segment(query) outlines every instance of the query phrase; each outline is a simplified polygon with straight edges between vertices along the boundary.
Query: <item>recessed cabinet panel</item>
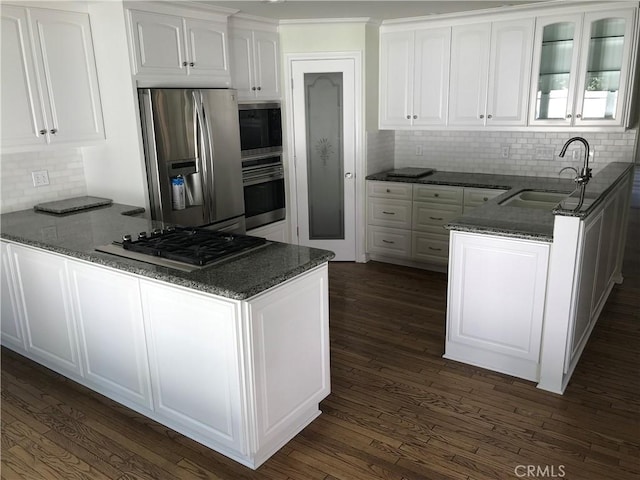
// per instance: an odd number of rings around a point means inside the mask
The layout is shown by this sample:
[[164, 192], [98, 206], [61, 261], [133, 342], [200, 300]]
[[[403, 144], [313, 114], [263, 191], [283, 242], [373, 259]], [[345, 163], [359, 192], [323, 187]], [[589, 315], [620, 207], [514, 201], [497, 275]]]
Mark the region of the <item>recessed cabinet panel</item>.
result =
[[218, 75], [229, 76], [229, 64], [227, 56], [227, 30], [226, 23], [185, 19], [185, 32], [187, 36], [187, 44], [189, 49], [188, 60], [189, 75], [194, 76], [214, 76]]
[[401, 228], [411, 228], [411, 220], [412, 202], [407, 200], [398, 200], [378, 198], [370, 198], [368, 208], [368, 224], [388, 227]]
[[481, 126], [485, 124], [485, 112], [486, 106], [490, 47], [491, 23], [474, 25], [456, 26], [452, 28], [449, 116], [449, 125]]
[[186, 67], [185, 63], [182, 29], [182, 18], [150, 12], [131, 11], [131, 21], [132, 25], [136, 68], [136, 73], [155, 74], [174, 74], [176, 69], [181, 70], [186, 76]]
[[278, 34], [274, 31], [253, 30], [249, 28], [237, 28], [236, 23], [230, 29], [231, 44], [233, 88], [237, 89], [240, 100], [278, 100], [281, 95], [280, 88], [279, 45]]
[[280, 97], [280, 72], [278, 33], [272, 32], [254, 31], [254, 38], [255, 52], [254, 52], [256, 76], [257, 92], [256, 97], [266, 99], [276, 99]]
[[3, 242], [0, 243], [1, 253], [1, 270], [0, 274], [1, 288], [1, 330], [2, 344], [9, 346], [16, 351], [21, 352], [25, 350], [25, 345], [23, 332], [17, 304], [14, 279], [11, 264], [9, 249], [8, 245]]
[[415, 32], [415, 54], [413, 92], [413, 107], [412, 118], [414, 126], [429, 125], [445, 125], [447, 118], [449, 83], [449, 68], [451, 28], [420, 30]]
[[492, 44], [491, 48], [487, 106], [486, 111], [486, 125], [525, 125], [527, 118], [527, 106], [529, 94], [529, 85], [533, 39], [533, 18], [520, 21], [496, 22], [492, 24]]
[[24, 312], [24, 320], [26, 339], [26, 348], [29, 354], [41, 360], [43, 364], [61, 373], [80, 375], [81, 371], [76, 334], [76, 329], [72, 314], [70, 296], [64, 259], [50, 254], [22, 247], [11, 246], [12, 259], [15, 270], [18, 299], [21, 311]]
[[2, 142], [3, 146], [38, 144], [44, 143], [38, 131], [46, 127], [43, 115], [42, 104], [37, 90], [33, 56], [31, 52], [31, 38], [28, 29], [26, 9], [4, 5], [1, 10], [2, 22], [0, 31], [1, 37], [1, 56], [3, 65], [11, 65], [11, 68], [0, 68], [0, 85], [1, 107]]
[[411, 126], [412, 109], [414, 56], [413, 41], [413, 32], [394, 32], [385, 34], [381, 38], [380, 95], [380, 128], [391, 128], [399, 126]]
[[31, 16], [37, 35], [41, 61], [40, 66], [46, 81], [46, 87], [42, 85], [51, 106], [49, 127], [50, 143], [67, 142], [70, 136], [78, 140], [101, 138], [103, 129], [101, 110], [89, 20], [88, 16], [71, 12], [59, 12], [53, 17], [46, 12], [39, 9], [33, 9]]

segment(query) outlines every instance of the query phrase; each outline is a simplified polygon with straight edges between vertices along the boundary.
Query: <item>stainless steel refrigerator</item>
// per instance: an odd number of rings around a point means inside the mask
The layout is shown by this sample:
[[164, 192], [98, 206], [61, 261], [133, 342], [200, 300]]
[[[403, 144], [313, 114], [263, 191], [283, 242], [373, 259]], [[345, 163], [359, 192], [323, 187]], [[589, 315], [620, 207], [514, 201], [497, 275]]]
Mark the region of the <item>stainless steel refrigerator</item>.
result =
[[235, 90], [221, 89], [138, 89], [150, 203], [152, 219], [184, 226], [205, 226], [212, 229], [244, 233], [245, 229], [241, 157], [237, 99]]

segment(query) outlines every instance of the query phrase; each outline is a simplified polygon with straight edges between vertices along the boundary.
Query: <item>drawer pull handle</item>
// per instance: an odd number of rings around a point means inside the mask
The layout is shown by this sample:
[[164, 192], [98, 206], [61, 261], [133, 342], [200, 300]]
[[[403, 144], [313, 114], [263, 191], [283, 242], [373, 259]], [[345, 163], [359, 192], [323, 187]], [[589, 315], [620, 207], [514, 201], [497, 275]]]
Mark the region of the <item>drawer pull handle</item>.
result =
[[390, 215], [395, 215], [395, 212], [392, 212], [382, 211], [383, 214]]
[[428, 247], [430, 250], [437, 251], [442, 251], [442, 248], [436, 248], [430, 246]]
[[393, 244], [396, 242], [392, 241], [389, 241], [385, 239], [383, 239], [382, 242], [389, 244]]
[[430, 216], [429, 218], [433, 220], [443, 221], [442, 220], [444, 219], [441, 217], [436, 217]]

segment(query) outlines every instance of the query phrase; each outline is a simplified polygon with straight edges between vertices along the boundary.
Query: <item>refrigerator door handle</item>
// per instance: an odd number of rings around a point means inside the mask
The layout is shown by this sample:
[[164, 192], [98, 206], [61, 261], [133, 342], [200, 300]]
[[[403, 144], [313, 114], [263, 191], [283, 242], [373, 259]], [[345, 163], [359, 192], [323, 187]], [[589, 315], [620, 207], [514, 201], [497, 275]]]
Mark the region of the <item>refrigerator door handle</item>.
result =
[[143, 113], [141, 116], [142, 124], [142, 128], [145, 133], [144, 137], [146, 140], [144, 146], [147, 152], [148, 162], [149, 166], [147, 178], [148, 184], [148, 188], [151, 192], [150, 199], [150, 207], [155, 218], [162, 218], [163, 206], [163, 200], [161, 184], [161, 176], [158, 166], [158, 154], [155, 141], [155, 129], [153, 111], [153, 105], [151, 97], [151, 93], [149, 89], [145, 89], [140, 97], [141, 99], [141, 108]]
[[211, 221], [215, 207], [213, 203], [213, 168], [211, 142], [211, 137], [205, 113], [200, 91], [194, 89], [193, 93], [195, 117], [197, 137], [199, 141], [197, 143], [199, 150], [197, 158], [199, 163], [198, 167], [201, 172], [203, 198], [203, 208], [207, 223]]

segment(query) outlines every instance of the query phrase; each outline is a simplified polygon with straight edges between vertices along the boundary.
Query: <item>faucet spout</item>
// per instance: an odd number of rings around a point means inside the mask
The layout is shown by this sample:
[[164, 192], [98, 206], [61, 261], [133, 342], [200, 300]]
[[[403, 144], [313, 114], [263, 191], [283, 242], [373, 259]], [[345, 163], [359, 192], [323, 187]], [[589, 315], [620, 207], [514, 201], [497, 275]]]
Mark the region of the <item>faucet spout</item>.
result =
[[564, 157], [567, 149], [570, 144], [577, 141], [583, 144], [585, 152], [583, 163], [583, 167], [580, 173], [575, 177], [575, 182], [580, 185], [585, 185], [589, 180], [592, 176], [591, 169], [588, 164], [589, 160], [590, 149], [589, 144], [585, 138], [581, 137], [573, 137], [566, 141], [561, 150], [559, 156]]

